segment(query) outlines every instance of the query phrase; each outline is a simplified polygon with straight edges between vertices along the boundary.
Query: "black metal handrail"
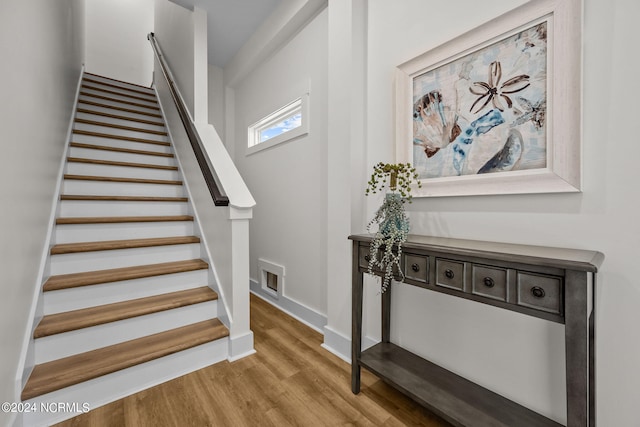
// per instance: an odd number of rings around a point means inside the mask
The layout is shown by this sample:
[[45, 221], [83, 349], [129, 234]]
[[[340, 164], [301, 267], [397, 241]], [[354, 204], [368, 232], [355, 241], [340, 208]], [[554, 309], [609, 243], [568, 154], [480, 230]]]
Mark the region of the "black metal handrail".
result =
[[153, 33], [149, 33], [148, 37], [155, 55], [158, 60], [163, 75], [168, 85], [170, 93], [173, 99], [186, 132], [198, 163], [212, 198], [216, 206], [229, 206], [229, 200], [223, 190], [215, 171], [208, 158], [204, 153], [203, 145], [196, 128], [190, 117], [186, 107], [177, 90], [175, 83], [172, 78], [167, 64], [162, 53], [159, 45]]

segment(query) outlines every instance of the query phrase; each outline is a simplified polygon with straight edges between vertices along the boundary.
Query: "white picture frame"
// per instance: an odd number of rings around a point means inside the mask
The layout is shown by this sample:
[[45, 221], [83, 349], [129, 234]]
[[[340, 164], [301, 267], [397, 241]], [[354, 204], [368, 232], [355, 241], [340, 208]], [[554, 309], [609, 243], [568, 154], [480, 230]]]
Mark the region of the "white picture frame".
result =
[[[471, 195], [581, 192], [582, 87], [582, 0], [533, 0], [396, 67], [396, 100], [396, 162], [418, 164], [423, 187], [411, 190], [414, 197], [464, 196]], [[450, 83], [451, 79], [438, 79], [445, 70], [454, 69], [456, 64], [469, 63], [471, 57], [484, 60], [495, 52], [521, 52], [520, 47], [530, 35], [545, 34], [537, 38], [546, 50], [545, 81], [541, 82], [542, 70], [525, 82], [504, 72], [501, 90], [498, 83], [501, 77], [501, 61], [495, 58], [485, 72], [485, 80], [478, 82], [466, 75], [464, 85], [448, 89], [457, 92], [455, 107], [444, 104], [438, 110], [443, 122], [462, 124], [464, 115], [471, 116], [455, 132], [445, 129], [442, 147], [433, 147], [432, 142], [438, 139], [427, 132], [420, 133], [424, 125], [424, 104], [419, 96], [421, 87]], [[510, 116], [497, 126], [503, 138], [492, 137], [492, 145], [478, 142], [486, 137], [473, 128], [478, 116], [490, 108]], [[535, 105], [544, 106], [540, 120], [525, 121], [523, 114], [532, 112], [532, 101], [527, 101], [525, 94], [534, 92], [534, 84], [545, 88], [544, 99]], [[471, 152], [464, 153], [460, 137], [475, 130], [478, 134], [477, 144], [465, 143], [479, 154], [474, 158]], [[530, 148], [528, 134], [535, 131], [544, 137], [544, 145], [539, 142], [541, 138], [530, 138], [542, 147]], [[503, 146], [488, 160], [482, 157], [491, 155], [490, 148]], [[468, 97], [476, 97], [471, 109], [464, 103]], [[521, 45], [510, 49], [510, 40]], [[503, 159], [515, 159], [520, 145], [520, 156], [517, 161]], [[494, 87], [494, 101], [488, 89]], [[521, 89], [523, 96], [513, 93]], [[479, 170], [477, 165], [487, 160]], [[522, 58], [518, 58], [518, 64], [523, 64]], [[419, 157], [421, 149], [425, 159]], [[432, 157], [426, 158], [428, 150]]]

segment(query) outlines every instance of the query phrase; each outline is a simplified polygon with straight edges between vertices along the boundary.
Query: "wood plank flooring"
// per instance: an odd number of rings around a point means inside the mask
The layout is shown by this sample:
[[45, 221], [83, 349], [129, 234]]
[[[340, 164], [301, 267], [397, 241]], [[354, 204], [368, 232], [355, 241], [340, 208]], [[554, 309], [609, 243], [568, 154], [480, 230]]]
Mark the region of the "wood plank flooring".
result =
[[27, 400], [40, 395], [87, 381], [143, 363], [228, 336], [228, 329], [217, 319], [211, 319], [178, 328], [75, 355], [36, 365], [33, 370], [29, 381], [22, 392], [22, 400]]
[[66, 254], [84, 252], [111, 250], [140, 248], [156, 246], [163, 246], [200, 243], [200, 238], [196, 236], [179, 236], [175, 237], [148, 238], [140, 239], [116, 240], [93, 242], [67, 243], [54, 245], [49, 252], [53, 255]]
[[43, 287], [44, 292], [105, 283], [171, 274], [206, 269], [208, 268], [208, 264], [204, 261], [200, 259], [194, 259], [192, 260], [178, 261], [129, 267], [118, 268], [95, 271], [91, 271], [51, 276], [45, 283]]
[[187, 306], [218, 299], [217, 294], [208, 287], [201, 287], [141, 298], [60, 313], [45, 315], [34, 331], [34, 338], [38, 338], [85, 328], [131, 318]]
[[193, 216], [189, 215], [173, 215], [171, 216], [127, 216], [93, 217], [61, 217], [56, 219], [56, 224], [90, 224], [113, 223], [142, 222], [188, 222], [193, 221]]
[[104, 165], [115, 166], [132, 167], [148, 169], [156, 169], [176, 171], [178, 170], [178, 166], [158, 165], [154, 164], [138, 163], [130, 162], [114, 161], [97, 159], [83, 158], [72, 157], [68, 157], [66, 161], [73, 163], [95, 164]]
[[251, 300], [251, 328], [254, 333], [256, 354], [231, 363], [223, 362], [176, 379], [104, 406], [57, 425], [63, 427], [93, 426], [98, 427], [229, 426], [405, 426], [447, 427], [451, 426], [367, 372], [363, 370], [361, 394], [353, 395], [350, 388], [350, 365], [322, 348], [322, 335], [316, 332], [252, 295]]
[[173, 158], [174, 154], [170, 153], [166, 153], [153, 151], [131, 149], [116, 147], [106, 146], [91, 144], [71, 142], [69, 147], [92, 149], [98, 150], [120, 152], [125, 153], [147, 155]]
[[73, 132], [74, 135], [80, 135], [119, 140], [135, 142], [144, 143], [155, 145], [166, 146], [168, 147], [172, 145], [168, 142], [144, 138], [139, 138], [99, 132], [80, 130], [82, 129], [74, 129]]
[[64, 194], [59, 198], [62, 200], [91, 201], [136, 201], [159, 202], [188, 202], [188, 197], [173, 197], [151, 196], [108, 196], [86, 195], [72, 195]]

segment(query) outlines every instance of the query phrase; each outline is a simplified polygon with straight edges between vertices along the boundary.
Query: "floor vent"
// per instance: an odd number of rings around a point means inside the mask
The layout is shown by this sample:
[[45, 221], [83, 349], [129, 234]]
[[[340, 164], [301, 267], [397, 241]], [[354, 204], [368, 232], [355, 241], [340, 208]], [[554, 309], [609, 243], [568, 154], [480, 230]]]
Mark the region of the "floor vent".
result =
[[283, 291], [285, 271], [285, 267], [262, 259], [258, 259], [258, 266], [260, 278], [260, 283], [263, 290], [268, 294], [277, 299], [282, 295]]

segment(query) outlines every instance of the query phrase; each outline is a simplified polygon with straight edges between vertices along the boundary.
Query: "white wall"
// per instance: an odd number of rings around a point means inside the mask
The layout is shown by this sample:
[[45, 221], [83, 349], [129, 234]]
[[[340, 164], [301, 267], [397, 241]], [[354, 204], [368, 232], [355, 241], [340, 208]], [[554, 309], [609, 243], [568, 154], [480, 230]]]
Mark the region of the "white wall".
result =
[[[0, 401], [16, 402], [20, 391], [15, 389], [20, 354], [29, 323], [29, 315], [34, 292], [42, 283], [36, 283], [43, 254], [54, 201], [53, 196], [59, 172], [84, 52], [84, 1], [80, 0], [34, 0], [30, 1], [0, 1], [0, 54], [3, 64], [0, 68], [3, 101], [0, 105], [0, 116], [3, 166], [0, 170], [0, 182], [2, 205], [0, 212], [0, 293], [0, 343]], [[6, 425], [11, 415], [0, 411], [0, 425]]]
[[361, 183], [364, 179], [364, 169], [366, 148], [367, 72], [367, 24], [366, 20], [367, 0], [328, 0], [329, 24], [329, 60], [328, 64], [329, 84], [328, 115], [328, 164], [325, 172], [327, 181], [327, 246], [326, 250], [327, 266], [327, 324], [324, 329], [324, 347], [346, 359], [350, 359], [351, 311], [351, 262], [352, 244], [346, 239], [353, 229], [358, 229], [364, 220], [364, 204], [361, 199]]
[[226, 141], [224, 124], [225, 120], [224, 110], [225, 106], [224, 89], [224, 77], [222, 68], [209, 64], [208, 67], [208, 113], [209, 123], [213, 125], [223, 141]]
[[[235, 130], [234, 160], [257, 202], [251, 224], [251, 279], [259, 281], [257, 262], [260, 257], [286, 268], [284, 296], [320, 314], [326, 314], [326, 259], [323, 246], [326, 241], [326, 216], [327, 62], [327, 14], [324, 10], [280, 50], [258, 66], [240, 82], [235, 85], [235, 108], [234, 112]], [[310, 131], [308, 135], [247, 156], [245, 152], [247, 145], [247, 127], [260, 119], [301, 96], [309, 90]]]
[[154, 7], [154, 0], [88, 0], [86, 4], [85, 12], [86, 26], [86, 71], [129, 82], [149, 87], [152, 81], [153, 61], [153, 54], [147, 39], [147, 34], [153, 31]]
[[[636, 103], [640, 90], [633, 82], [633, 72], [638, 69], [636, 19], [640, 12], [640, 3], [634, 0], [585, 0], [584, 55], [583, 193], [576, 194], [467, 197], [416, 200], [410, 207], [413, 233], [430, 235], [599, 250], [607, 257], [597, 281], [596, 303], [598, 424], [604, 426], [638, 426], [637, 400], [640, 383], [640, 345], [635, 328], [640, 322], [640, 268], [636, 258], [640, 241], [640, 224], [637, 220], [638, 192], [632, 185], [640, 176], [637, 166], [640, 149], [633, 124], [638, 110]], [[560, 421], [565, 419], [563, 326], [402, 285], [394, 287], [392, 341], [397, 342], [449, 368]], [[369, 2], [367, 149], [367, 165], [393, 160], [393, 71], [395, 66], [523, 2], [507, 0], [441, 2], [420, 0], [403, 0], [391, 2]], [[362, 198], [372, 216], [376, 202]], [[369, 332], [375, 334], [379, 327], [371, 321]]]
[[[566, 194], [465, 197], [415, 200], [410, 209], [413, 233], [452, 237], [601, 250], [607, 256], [596, 285], [598, 425], [610, 426], [637, 426], [637, 391], [640, 386], [640, 341], [635, 338], [635, 325], [640, 324], [640, 268], [634, 258], [640, 239], [640, 226], [634, 215], [638, 207], [638, 192], [631, 185], [640, 175], [636, 166], [640, 148], [632, 128], [639, 89], [633, 82], [633, 73], [638, 67], [634, 19], [640, 14], [640, 4], [634, 0], [585, 0], [584, 56], [583, 193]], [[252, 230], [252, 277], [257, 280], [255, 260], [268, 252], [279, 259], [270, 260], [287, 266], [287, 285], [292, 282], [292, 261], [310, 271], [294, 284], [315, 281], [317, 277], [336, 279], [318, 283], [328, 292], [327, 320], [337, 335], [349, 336], [351, 328], [349, 312], [349, 278], [340, 261], [325, 266], [330, 248], [315, 258], [301, 255], [315, 250], [310, 244], [297, 254], [291, 250], [302, 238], [311, 243], [326, 230], [328, 241], [347, 240], [329, 218], [318, 215], [316, 200], [307, 199], [308, 191], [300, 191], [304, 185], [327, 191], [331, 218], [349, 215], [354, 233], [364, 232], [366, 220], [356, 206], [365, 206], [370, 219], [379, 202], [363, 196], [367, 178], [358, 168], [369, 170], [374, 163], [394, 160], [394, 119], [393, 74], [396, 66], [522, 3], [526, 0], [462, 0], [446, 3], [430, 0], [370, 1], [364, 9], [358, 0], [329, 0], [328, 32], [350, 28], [353, 34], [344, 34], [344, 42], [357, 51], [359, 13], [366, 13], [366, 92], [363, 96], [356, 85], [348, 87], [329, 74], [327, 106], [331, 109], [346, 101], [350, 105], [342, 110], [357, 123], [359, 107], [366, 105], [366, 128], [350, 127], [339, 120], [327, 120], [328, 145], [338, 150], [333, 137], [341, 135], [351, 149], [351, 173], [336, 172], [354, 179], [361, 192], [351, 191], [354, 203], [337, 203], [345, 198], [330, 175], [346, 162], [335, 159], [329, 152], [303, 149], [302, 139], [246, 158], [243, 151], [247, 125], [264, 114], [258, 107], [278, 103], [282, 92], [293, 86], [284, 80], [299, 63], [267, 61], [235, 88], [235, 108], [225, 113], [237, 122], [228, 132], [235, 135], [235, 158], [257, 200]], [[403, 285], [394, 286], [392, 339], [445, 366], [559, 421], [565, 420], [563, 326]], [[375, 286], [370, 280], [367, 286], [367, 332], [372, 339], [379, 335], [378, 306]], [[303, 170], [305, 177], [315, 176], [315, 168], [307, 169], [307, 153], [322, 153], [316, 161], [327, 160], [323, 172], [303, 185], [286, 179], [288, 170]], [[300, 284], [298, 299], [312, 306], [319, 290]], [[357, 75], [357, 58], [343, 70], [345, 80]], [[289, 44], [273, 57], [287, 58]], [[338, 43], [327, 35], [339, 55]], [[330, 73], [337, 68], [329, 57]], [[312, 117], [316, 118], [317, 108], [312, 103]], [[321, 43], [322, 35], [308, 43]], [[317, 93], [313, 81], [312, 102]], [[358, 144], [361, 139], [367, 142], [361, 149]], [[297, 195], [294, 202], [284, 196]], [[535, 366], [530, 371], [521, 366]]]
[[[194, 105], [194, 13], [167, 0], [155, 0], [154, 34], [163, 52], [187, 106], [193, 117]], [[156, 79], [163, 78], [158, 69]]]

